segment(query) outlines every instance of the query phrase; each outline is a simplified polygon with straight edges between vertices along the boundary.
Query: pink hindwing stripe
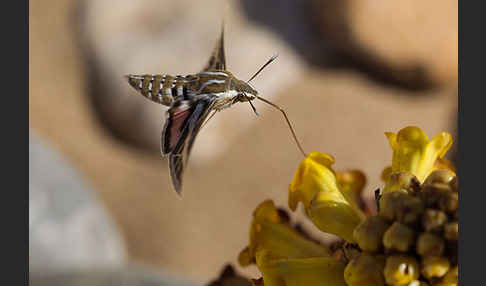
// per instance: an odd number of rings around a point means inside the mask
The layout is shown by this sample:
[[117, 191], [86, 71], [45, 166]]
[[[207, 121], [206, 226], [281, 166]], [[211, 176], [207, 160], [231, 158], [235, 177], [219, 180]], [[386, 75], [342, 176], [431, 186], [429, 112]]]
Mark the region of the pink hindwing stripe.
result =
[[172, 149], [178, 141], [180, 134], [182, 131], [182, 126], [185, 121], [190, 114], [190, 110], [189, 106], [185, 105], [182, 105], [178, 107], [178, 109], [173, 113], [172, 118], [171, 127], [170, 129], [169, 148]]

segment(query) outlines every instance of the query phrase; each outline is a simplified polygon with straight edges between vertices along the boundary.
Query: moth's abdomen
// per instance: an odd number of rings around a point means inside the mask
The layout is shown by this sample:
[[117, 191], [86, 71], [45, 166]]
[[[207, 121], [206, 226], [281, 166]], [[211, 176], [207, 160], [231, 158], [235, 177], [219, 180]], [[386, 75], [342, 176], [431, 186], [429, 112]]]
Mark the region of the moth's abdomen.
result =
[[175, 100], [183, 98], [187, 95], [187, 87], [189, 82], [195, 80], [190, 76], [181, 76], [179, 75], [175, 77], [168, 75], [128, 75], [127, 78], [130, 85], [138, 91], [145, 97], [155, 102], [168, 106], [170, 106]]

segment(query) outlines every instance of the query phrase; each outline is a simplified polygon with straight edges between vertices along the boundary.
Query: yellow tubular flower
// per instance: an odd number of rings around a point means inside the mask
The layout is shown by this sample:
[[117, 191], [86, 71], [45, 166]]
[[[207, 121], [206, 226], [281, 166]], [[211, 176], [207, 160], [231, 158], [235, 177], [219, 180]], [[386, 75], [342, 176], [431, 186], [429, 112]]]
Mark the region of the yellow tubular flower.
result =
[[282, 222], [275, 207], [274, 203], [270, 200], [266, 200], [258, 206], [254, 213], [254, 217], [250, 229], [250, 245], [239, 254], [239, 263], [244, 266], [254, 262], [257, 254], [260, 250], [264, 250], [270, 253], [273, 257], [280, 258], [300, 258], [330, 256], [330, 252], [328, 248], [322, 245], [316, 243], [305, 238], [301, 235], [289, 225]]
[[382, 172], [380, 177], [383, 182], [387, 182], [388, 179], [392, 173], [392, 167], [390, 166], [388, 166], [384, 168]]
[[301, 162], [289, 187], [289, 198], [288, 205], [294, 212], [299, 202], [303, 203], [306, 210], [314, 196], [320, 189], [327, 188], [335, 188], [335, 176], [331, 166], [334, 162], [334, 158], [330, 155], [318, 152], [312, 152]]
[[365, 209], [365, 204], [362, 198], [362, 192], [366, 183], [366, 177], [364, 173], [358, 170], [348, 170], [350, 171], [338, 172], [336, 173], [336, 177], [340, 190], [346, 198], [346, 199], [350, 200], [350, 203], [362, 210]]
[[283, 222], [280, 218], [274, 204], [270, 199], [260, 204], [254, 212], [250, 232], [250, 245], [241, 252], [238, 259], [242, 267], [255, 262], [262, 274], [265, 286], [282, 286], [301, 285], [318, 286], [316, 285], [344, 286], [344, 278], [343, 274], [345, 265], [341, 262], [330, 256], [330, 252], [328, 248], [307, 239], [302, 236], [289, 225]]
[[386, 185], [376, 195], [377, 213], [373, 214], [363, 201], [362, 192], [366, 183], [366, 177], [361, 171], [353, 170], [338, 172], [333, 171], [334, 157], [320, 152], [311, 152], [300, 163], [289, 186], [288, 206], [294, 212], [301, 202], [306, 215], [318, 229], [326, 233], [337, 235], [340, 239], [326, 246], [314, 241], [301, 231], [293, 227], [287, 214], [276, 208], [272, 200], [263, 201], [254, 211], [249, 234], [249, 245], [239, 254], [238, 261], [241, 266], [256, 264], [261, 274], [259, 279], [250, 281], [253, 286], [383, 286], [388, 285], [407, 286], [458, 286], [458, 238], [459, 234], [458, 215], [459, 191], [458, 179], [453, 165], [443, 157], [452, 145], [452, 136], [446, 132], [441, 132], [430, 140], [419, 127], [409, 126], [396, 133], [385, 132], [393, 151], [392, 164], [381, 173]]
[[385, 263], [385, 257], [376, 257], [371, 255], [367, 253], [361, 253], [350, 261], [346, 267], [344, 273], [345, 280], [348, 286], [383, 286], [385, 283], [383, 272]]
[[295, 211], [299, 202], [302, 202], [308, 215], [317, 227], [324, 232], [331, 233], [339, 236], [350, 242], [354, 242], [353, 235], [353, 229], [366, 217], [358, 206], [355, 194], [356, 187], [362, 187], [360, 183], [353, 185], [350, 181], [346, 183], [347, 191], [343, 191], [334, 172], [331, 167], [334, 162], [333, 157], [327, 154], [318, 152], [312, 152], [301, 162], [294, 176], [294, 178], [289, 188], [289, 208]]
[[[440, 158], [435, 161], [432, 171], [430, 173], [434, 171], [443, 169], [448, 170], [454, 174], [455, 177], [456, 169], [453, 163], [449, 160], [442, 158]], [[381, 174], [381, 180], [385, 182], [387, 182], [392, 174], [392, 166], [388, 166], [383, 169], [383, 170]], [[404, 173], [409, 173], [407, 172], [401, 172]]]
[[402, 128], [397, 134], [389, 132], [385, 132], [390, 145], [393, 150], [392, 165], [392, 173], [404, 171], [410, 172], [417, 177], [420, 182], [423, 182], [428, 175], [433, 171], [437, 159], [442, 158], [452, 145], [452, 136], [446, 132], [442, 132], [438, 134], [430, 141], [424, 131], [417, 127], [413, 126]]
[[349, 242], [354, 242], [353, 232], [356, 226], [360, 224], [365, 217], [358, 209], [351, 207], [349, 203], [342, 198], [342, 199], [334, 197], [327, 193], [323, 193], [319, 192], [311, 203], [309, 207], [310, 218], [319, 229], [325, 232], [337, 235]]
[[256, 262], [259, 269], [262, 273], [265, 286], [299, 286], [303, 285], [310, 286], [346, 286], [343, 273], [346, 264], [331, 257], [294, 258], [274, 258], [268, 251], [264, 250], [257, 253]]

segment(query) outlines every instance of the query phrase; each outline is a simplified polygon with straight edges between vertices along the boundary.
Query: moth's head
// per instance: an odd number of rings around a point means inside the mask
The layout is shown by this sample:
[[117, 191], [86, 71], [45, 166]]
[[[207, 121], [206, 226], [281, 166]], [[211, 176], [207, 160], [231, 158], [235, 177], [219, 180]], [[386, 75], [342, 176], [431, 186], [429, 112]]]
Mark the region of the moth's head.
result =
[[256, 98], [258, 94], [259, 93], [248, 84], [263, 70], [263, 69], [278, 57], [278, 55], [274, 55], [247, 81], [245, 82], [241, 81], [241, 85], [244, 93], [251, 95], [251, 97], [252, 98], [247, 98], [250, 97], [250, 96], [246, 96], [247, 99], [252, 99]]
[[236, 80], [235, 84], [237, 88], [235, 88], [238, 93], [236, 99], [236, 101], [248, 101], [257, 98], [258, 92], [249, 85], [250, 81], [254, 79], [264, 68], [278, 57], [278, 55], [274, 55], [247, 81]]
[[238, 101], [246, 101], [249, 99], [253, 99], [258, 95], [258, 91], [257, 91], [251, 87], [248, 83], [240, 80], [236, 80], [235, 85], [235, 90], [237, 91], [237, 95]]

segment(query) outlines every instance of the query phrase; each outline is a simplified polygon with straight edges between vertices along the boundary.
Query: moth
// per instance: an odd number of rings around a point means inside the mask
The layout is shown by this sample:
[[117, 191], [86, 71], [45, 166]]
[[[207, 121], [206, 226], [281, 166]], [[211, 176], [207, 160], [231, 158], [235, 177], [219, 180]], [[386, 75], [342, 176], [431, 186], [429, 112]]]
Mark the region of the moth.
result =
[[152, 101], [169, 107], [166, 113], [166, 120], [162, 132], [160, 143], [161, 152], [163, 156], [168, 156], [169, 172], [173, 187], [177, 194], [181, 195], [183, 174], [194, 142], [203, 125], [217, 112], [227, 108], [239, 102], [248, 102], [257, 116], [258, 114], [251, 100], [258, 99], [276, 108], [282, 112], [297, 144], [302, 153], [306, 156], [299, 142], [284, 110], [275, 104], [259, 96], [257, 91], [248, 84], [253, 79], [269, 64], [276, 59], [276, 55], [271, 58], [246, 82], [238, 79], [226, 69], [226, 62], [224, 44], [224, 27], [223, 27], [217, 44], [205, 68], [197, 74], [172, 76], [167, 74], [147, 75], [126, 75], [129, 84], [145, 97]]

